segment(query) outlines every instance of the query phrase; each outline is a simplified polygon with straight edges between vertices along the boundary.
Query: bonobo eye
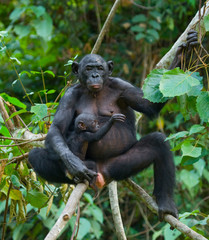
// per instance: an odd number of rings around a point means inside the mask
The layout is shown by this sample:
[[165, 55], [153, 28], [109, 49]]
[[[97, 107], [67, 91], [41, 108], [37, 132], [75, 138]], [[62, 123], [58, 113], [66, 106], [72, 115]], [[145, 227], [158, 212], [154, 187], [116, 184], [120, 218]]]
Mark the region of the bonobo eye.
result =
[[86, 70], [89, 71], [93, 69], [91, 66], [86, 66]]
[[103, 66], [101, 65], [96, 68], [99, 70], [104, 70]]

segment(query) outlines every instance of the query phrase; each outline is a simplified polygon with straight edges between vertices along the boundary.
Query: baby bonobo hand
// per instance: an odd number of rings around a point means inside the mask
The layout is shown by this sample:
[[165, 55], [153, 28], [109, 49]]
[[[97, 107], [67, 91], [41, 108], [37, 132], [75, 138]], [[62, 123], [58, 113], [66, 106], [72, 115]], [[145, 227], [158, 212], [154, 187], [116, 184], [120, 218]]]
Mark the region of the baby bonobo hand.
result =
[[118, 121], [124, 122], [126, 118], [127, 117], [123, 114], [114, 114], [112, 115], [110, 120], [113, 122]]

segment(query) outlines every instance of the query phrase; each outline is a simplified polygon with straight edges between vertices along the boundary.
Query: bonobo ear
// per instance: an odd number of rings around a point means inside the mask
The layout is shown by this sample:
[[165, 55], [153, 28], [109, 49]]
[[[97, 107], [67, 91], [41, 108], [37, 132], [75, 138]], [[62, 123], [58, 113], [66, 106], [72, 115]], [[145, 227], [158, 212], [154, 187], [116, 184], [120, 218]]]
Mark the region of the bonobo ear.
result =
[[86, 125], [81, 121], [79, 121], [78, 126], [79, 129], [83, 131], [86, 130]]
[[78, 73], [78, 69], [79, 65], [77, 61], [76, 63], [75, 60], [72, 64], [72, 71], [76, 76]]
[[110, 76], [112, 73], [114, 64], [113, 61], [109, 61], [107, 62], [109, 73]]

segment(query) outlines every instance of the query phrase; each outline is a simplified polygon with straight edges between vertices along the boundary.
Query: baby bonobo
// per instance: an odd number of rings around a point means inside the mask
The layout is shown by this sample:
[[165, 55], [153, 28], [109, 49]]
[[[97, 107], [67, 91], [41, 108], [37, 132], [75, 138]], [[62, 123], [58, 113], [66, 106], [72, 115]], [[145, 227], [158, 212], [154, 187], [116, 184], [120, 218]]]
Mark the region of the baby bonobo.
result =
[[[99, 141], [109, 130], [115, 121], [119, 121], [124, 122], [126, 117], [122, 114], [113, 114], [109, 120], [101, 127], [99, 126], [98, 121], [95, 115], [84, 113], [82, 114], [81, 114], [75, 119], [75, 123], [74, 130], [67, 140], [67, 143], [70, 150], [78, 157], [82, 160], [89, 169], [96, 170], [96, 163], [93, 161], [85, 161], [86, 154], [88, 147], [88, 143], [95, 141]], [[94, 182], [90, 182], [90, 185], [93, 189], [100, 188], [104, 185], [104, 180], [101, 174], [98, 172], [96, 177], [97, 178], [92, 181]], [[66, 176], [72, 179], [72, 176], [68, 173], [66, 168], [65, 167]], [[75, 177], [73, 180], [77, 181], [76, 180]]]

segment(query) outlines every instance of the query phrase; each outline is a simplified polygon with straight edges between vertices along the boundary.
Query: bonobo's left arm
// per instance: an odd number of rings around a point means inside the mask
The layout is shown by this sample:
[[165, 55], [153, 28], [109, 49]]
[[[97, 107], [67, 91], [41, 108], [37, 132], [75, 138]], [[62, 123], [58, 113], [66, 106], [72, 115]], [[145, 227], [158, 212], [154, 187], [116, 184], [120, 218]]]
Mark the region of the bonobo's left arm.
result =
[[[143, 93], [141, 89], [138, 89], [130, 85], [126, 88], [121, 96], [125, 103], [129, 106], [135, 110], [143, 113], [149, 117], [151, 118], [157, 115], [166, 103], [153, 103], [148, 100], [143, 98]], [[173, 61], [168, 69], [172, 69], [177, 67], [181, 67], [181, 59], [182, 53], [183, 51], [187, 51], [187, 56], [189, 55], [192, 49], [193, 48], [198, 45], [198, 36], [196, 31], [192, 30], [191, 29], [188, 33], [187, 38], [187, 42], [180, 45], [177, 50], [176, 54]]]
[[135, 87], [130, 84], [123, 92], [120, 97], [123, 102], [128, 106], [137, 111], [143, 113], [149, 117], [152, 118], [156, 116], [158, 114], [165, 104], [166, 103], [153, 103], [143, 97], [143, 93], [141, 89]]

